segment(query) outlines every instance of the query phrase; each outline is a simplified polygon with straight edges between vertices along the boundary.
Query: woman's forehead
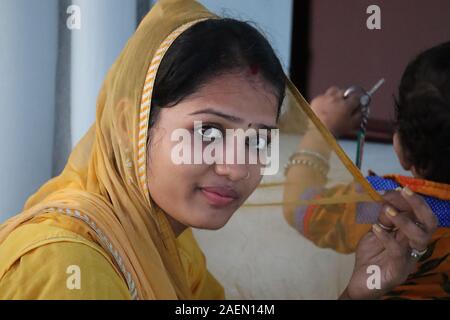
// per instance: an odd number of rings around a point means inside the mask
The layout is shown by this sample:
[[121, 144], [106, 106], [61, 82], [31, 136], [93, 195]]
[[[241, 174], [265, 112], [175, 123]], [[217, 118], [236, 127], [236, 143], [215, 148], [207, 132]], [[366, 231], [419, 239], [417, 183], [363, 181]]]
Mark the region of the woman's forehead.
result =
[[196, 112], [202, 109], [210, 109], [229, 114], [237, 118], [248, 119], [254, 121], [260, 119], [275, 125], [278, 106], [278, 99], [274, 92], [274, 89], [258, 76], [251, 77], [246, 75], [238, 74], [229, 74], [221, 76], [215, 77], [201, 86], [196, 92], [185, 98], [182, 102], [184, 108], [183, 113], [189, 113]]

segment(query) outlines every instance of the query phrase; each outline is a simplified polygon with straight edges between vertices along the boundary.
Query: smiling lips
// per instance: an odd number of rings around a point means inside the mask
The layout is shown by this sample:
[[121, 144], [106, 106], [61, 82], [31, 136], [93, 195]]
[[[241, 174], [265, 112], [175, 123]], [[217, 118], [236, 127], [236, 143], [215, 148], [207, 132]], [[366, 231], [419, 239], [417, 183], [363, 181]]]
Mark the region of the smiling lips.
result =
[[218, 206], [225, 206], [229, 204], [235, 200], [239, 198], [239, 196], [237, 192], [232, 189], [225, 187], [202, 187], [200, 189], [211, 205]]

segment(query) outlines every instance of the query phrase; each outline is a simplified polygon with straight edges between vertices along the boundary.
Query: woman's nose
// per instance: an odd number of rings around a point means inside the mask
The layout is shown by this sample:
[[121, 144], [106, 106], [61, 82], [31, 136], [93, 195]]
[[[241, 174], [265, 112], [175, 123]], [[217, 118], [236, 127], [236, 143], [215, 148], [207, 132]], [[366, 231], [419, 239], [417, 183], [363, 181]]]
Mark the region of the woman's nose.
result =
[[233, 181], [237, 181], [245, 179], [248, 177], [249, 172], [248, 168], [246, 164], [229, 164], [223, 163], [225, 164], [215, 164], [215, 171], [218, 175], [225, 176], [230, 180]]
[[233, 181], [237, 181], [249, 178], [249, 170], [247, 162], [247, 158], [248, 154], [247, 149], [244, 141], [244, 145], [240, 145], [237, 141], [237, 137], [232, 136], [227, 138], [234, 142], [230, 144], [228, 139], [227, 142], [223, 147], [222, 152], [222, 156], [223, 162], [215, 164], [215, 170], [217, 174], [223, 176], [227, 176], [229, 180]]

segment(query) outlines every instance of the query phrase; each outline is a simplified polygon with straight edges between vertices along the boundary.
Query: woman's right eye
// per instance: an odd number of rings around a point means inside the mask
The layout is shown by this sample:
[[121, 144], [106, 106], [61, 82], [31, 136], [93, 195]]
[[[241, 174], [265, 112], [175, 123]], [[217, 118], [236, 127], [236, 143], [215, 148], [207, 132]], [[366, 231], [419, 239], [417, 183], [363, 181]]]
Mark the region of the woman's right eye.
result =
[[201, 126], [203, 127], [196, 128], [196, 133], [200, 135], [203, 139], [205, 141], [210, 141], [213, 139], [219, 139], [223, 138], [223, 136], [222, 131], [217, 128], [210, 126]]

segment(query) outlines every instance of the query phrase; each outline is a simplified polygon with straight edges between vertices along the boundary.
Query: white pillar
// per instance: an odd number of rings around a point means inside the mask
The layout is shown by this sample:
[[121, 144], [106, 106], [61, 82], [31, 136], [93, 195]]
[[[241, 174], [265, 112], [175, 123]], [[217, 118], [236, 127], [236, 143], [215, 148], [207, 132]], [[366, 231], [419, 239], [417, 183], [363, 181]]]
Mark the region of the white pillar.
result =
[[81, 14], [81, 30], [72, 30], [72, 59], [71, 82], [72, 86], [71, 95], [71, 133], [73, 146], [80, 140], [95, 120], [96, 101], [103, 81], [108, 71], [135, 30], [136, 26], [136, 2], [128, 0], [74, 0], [73, 4], [79, 6]]
[[18, 0], [0, 0], [0, 7], [0, 222], [10, 216], [20, 212], [27, 197], [51, 176], [53, 132], [53, 122], [55, 88], [55, 80], [57, 48], [57, 0], [42, 0], [38, 1]]
[[285, 72], [289, 71], [290, 60], [292, 25], [292, 16], [293, 0], [227, 0], [198, 0], [211, 11], [221, 16], [223, 15], [241, 20], [249, 20], [256, 23], [258, 27], [265, 35], [273, 47], [282, 63]]

